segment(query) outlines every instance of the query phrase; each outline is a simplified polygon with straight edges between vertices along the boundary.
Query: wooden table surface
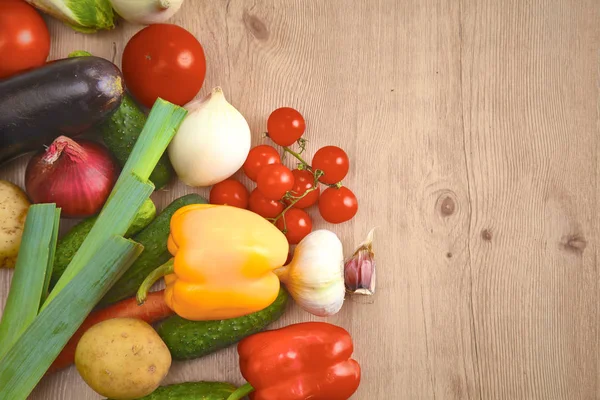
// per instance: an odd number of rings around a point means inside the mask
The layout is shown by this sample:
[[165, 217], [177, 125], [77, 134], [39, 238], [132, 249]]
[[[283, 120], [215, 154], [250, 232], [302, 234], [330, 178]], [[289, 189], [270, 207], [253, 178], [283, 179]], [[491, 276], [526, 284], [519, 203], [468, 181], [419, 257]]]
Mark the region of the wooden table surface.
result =
[[[354, 399], [600, 399], [598, 246], [600, 171], [599, 166], [600, 2], [596, 0], [460, 0], [212, 0], [187, 0], [182, 11], [171, 21], [191, 30], [204, 45], [209, 65], [202, 96], [213, 86], [222, 85], [227, 97], [248, 119], [257, 145], [270, 112], [281, 105], [299, 108], [308, 121], [309, 153], [328, 143], [346, 148], [353, 164], [345, 183], [355, 191], [361, 203], [356, 220], [339, 226], [319, 225], [336, 231], [349, 254], [371, 227], [377, 226], [378, 293], [372, 298], [349, 298], [340, 313], [327, 321], [346, 327], [355, 337], [356, 356], [363, 366], [363, 381]], [[89, 36], [76, 33], [55, 21], [49, 22], [53, 44], [51, 58], [65, 57], [71, 50], [84, 49], [119, 63], [125, 43], [141, 27], [125, 24], [112, 31]], [[199, 360], [174, 364], [166, 383], [208, 379], [241, 382], [234, 347]], [[43, 380], [30, 398], [76, 400], [99, 399], [71, 368]], [[153, 196], [160, 207], [186, 192], [208, 192], [176, 184]], [[22, 185], [26, 157], [3, 167], [0, 176]], [[295, 307], [274, 326], [315, 319]], [[6, 297], [11, 273], [0, 270], [0, 300]]]

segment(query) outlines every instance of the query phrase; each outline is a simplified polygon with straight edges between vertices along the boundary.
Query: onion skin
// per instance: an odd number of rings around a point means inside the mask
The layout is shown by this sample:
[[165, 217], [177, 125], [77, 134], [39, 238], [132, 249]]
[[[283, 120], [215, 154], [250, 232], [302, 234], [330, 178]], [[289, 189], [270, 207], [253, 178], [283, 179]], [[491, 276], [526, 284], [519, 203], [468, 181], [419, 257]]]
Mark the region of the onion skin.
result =
[[100, 144], [92, 141], [82, 139], [75, 141], [62, 135], [54, 141], [46, 151], [39, 152], [32, 157], [27, 166], [25, 177], [26, 190], [33, 203], [54, 203], [61, 208], [61, 216], [68, 218], [82, 218], [94, 215], [100, 211], [109, 195], [118, 177], [119, 168], [115, 160], [106, 148]]

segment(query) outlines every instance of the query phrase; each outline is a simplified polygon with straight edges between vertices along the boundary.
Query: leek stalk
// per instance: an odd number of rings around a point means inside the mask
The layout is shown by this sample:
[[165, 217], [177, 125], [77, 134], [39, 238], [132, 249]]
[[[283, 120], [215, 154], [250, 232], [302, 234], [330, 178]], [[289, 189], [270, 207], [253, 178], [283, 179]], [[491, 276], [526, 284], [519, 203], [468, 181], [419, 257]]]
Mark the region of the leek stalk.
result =
[[54, 204], [35, 204], [30, 207], [27, 214], [22, 239], [9, 294], [0, 325], [0, 358], [16, 341], [38, 314], [41, 299], [47, 291], [47, 285], [53, 262], [53, 255], [56, 244], [60, 211]]

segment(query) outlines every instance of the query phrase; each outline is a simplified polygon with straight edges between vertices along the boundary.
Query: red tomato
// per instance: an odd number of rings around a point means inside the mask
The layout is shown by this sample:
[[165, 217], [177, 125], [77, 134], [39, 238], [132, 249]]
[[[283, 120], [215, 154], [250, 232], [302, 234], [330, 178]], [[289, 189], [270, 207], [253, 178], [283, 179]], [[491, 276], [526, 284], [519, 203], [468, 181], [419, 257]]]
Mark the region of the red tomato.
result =
[[267, 122], [267, 129], [269, 137], [277, 144], [281, 146], [289, 146], [295, 143], [304, 133], [306, 128], [305, 121], [301, 114], [293, 108], [285, 107], [274, 110], [270, 115]]
[[358, 204], [357, 199], [351, 190], [345, 187], [338, 188], [327, 188], [322, 194], [319, 200], [319, 210], [321, 215], [327, 222], [336, 224], [348, 221], [354, 217], [358, 210]]
[[281, 202], [274, 200], [267, 199], [258, 189], [254, 189], [251, 193], [249, 199], [249, 210], [265, 218], [275, 218], [284, 210], [284, 206]]
[[312, 231], [312, 221], [309, 215], [303, 210], [292, 208], [285, 213], [284, 216], [277, 220], [276, 225], [285, 235], [288, 240], [289, 244], [297, 244]]
[[280, 155], [274, 147], [267, 145], [260, 145], [251, 149], [243, 166], [243, 171], [252, 181], [256, 182], [258, 174], [261, 168], [267, 165], [281, 163]]
[[321, 182], [327, 184], [335, 184], [343, 180], [349, 171], [349, 159], [345, 151], [338, 147], [334, 146], [327, 146], [318, 150], [315, 154], [312, 160], [312, 166], [314, 170], [320, 170], [324, 172], [324, 175], [318, 180]]
[[0, 0], [0, 80], [21, 72], [44, 65], [48, 57], [50, 49], [50, 36], [45, 21], [33, 7], [24, 1], [18, 0]]
[[271, 164], [262, 168], [257, 177], [257, 188], [266, 198], [274, 200], [279, 200], [289, 191], [294, 187], [294, 176], [288, 168], [282, 164]]
[[206, 71], [206, 60], [203, 48], [197, 39], [189, 32], [183, 28], [172, 24], [153, 24], [143, 29], [131, 38], [124, 50], [122, 64], [122, 70], [126, 85], [139, 102], [150, 109], [158, 97], [178, 105], [183, 106], [194, 98], [200, 90], [204, 82]]
[[[304, 194], [308, 190], [314, 187], [314, 178], [313, 174], [305, 170], [296, 170], [291, 171], [294, 176], [294, 185], [290, 193], [295, 197], [298, 197]], [[318, 186], [317, 189], [311, 192], [294, 204], [294, 208], [307, 208], [317, 203], [319, 199], [320, 189]], [[291, 201], [286, 199], [286, 203], [290, 205]]]
[[210, 192], [210, 204], [227, 205], [244, 209], [248, 209], [249, 197], [249, 193], [245, 186], [235, 179], [228, 179], [214, 185]]

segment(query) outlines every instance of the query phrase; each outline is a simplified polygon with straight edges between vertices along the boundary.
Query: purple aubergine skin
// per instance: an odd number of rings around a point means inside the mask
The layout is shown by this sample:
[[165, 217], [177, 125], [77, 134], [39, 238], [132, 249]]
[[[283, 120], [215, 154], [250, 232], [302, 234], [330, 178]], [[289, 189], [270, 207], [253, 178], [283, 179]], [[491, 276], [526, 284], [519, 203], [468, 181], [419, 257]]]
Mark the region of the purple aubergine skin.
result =
[[0, 164], [28, 152], [42, 149], [44, 145], [48, 146], [55, 138], [61, 135], [72, 137], [79, 135], [102, 121], [114, 113], [120, 105], [124, 94], [123, 77], [118, 67], [106, 59], [91, 56], [63, 59], [49, 63], [42, 67], [0, 81]]

